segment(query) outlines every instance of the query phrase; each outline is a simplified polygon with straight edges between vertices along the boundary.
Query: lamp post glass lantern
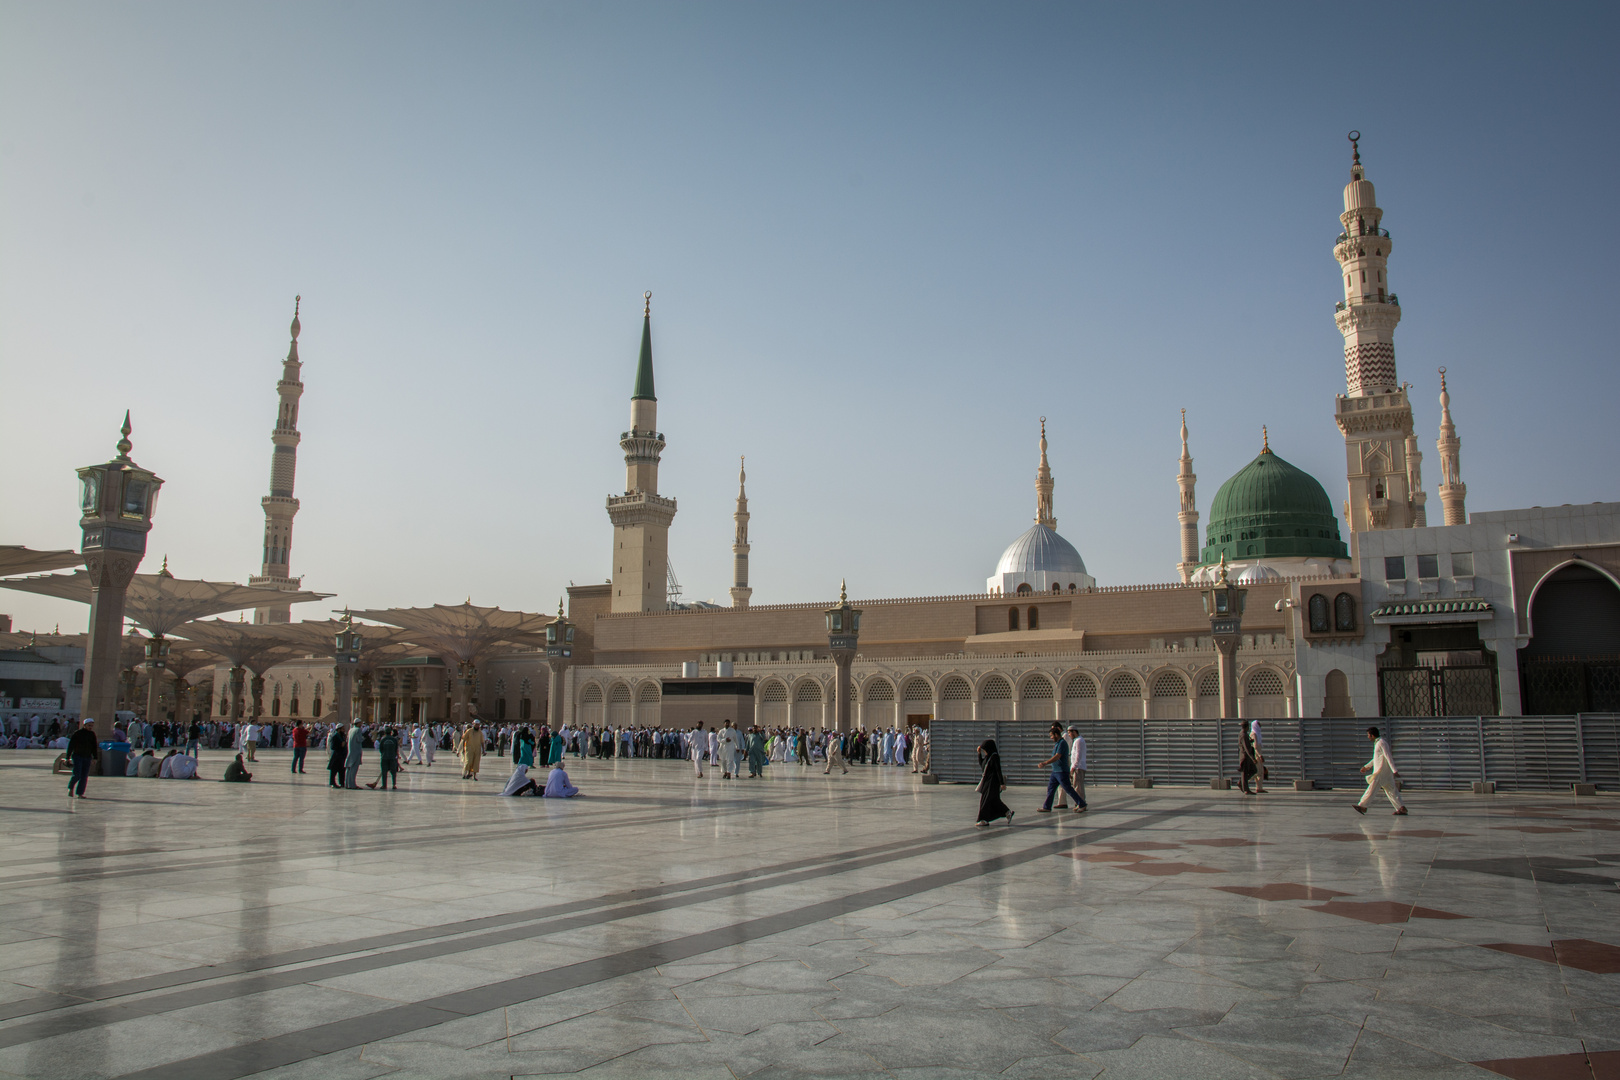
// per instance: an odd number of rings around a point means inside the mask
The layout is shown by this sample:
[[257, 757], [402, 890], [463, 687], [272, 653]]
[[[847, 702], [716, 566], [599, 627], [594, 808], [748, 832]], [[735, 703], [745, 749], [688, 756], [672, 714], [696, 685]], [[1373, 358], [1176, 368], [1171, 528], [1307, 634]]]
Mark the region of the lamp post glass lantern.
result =
[[[126, 412], [114, 460], [77, 469], [82, 540], [81, 548], [92, 590], [86, 649], [84, 685], [80, 716], [94, 721], [98, 741], [110, 740], [118, 701], [123, 626], [127, 589], [144, 555], [162, 479], [131, 461], [130, 418]], [[165, 647], [148, 661], [161, 661]]]
[[571, 661], [575, 641], [576, 627], [564, 614], [563, 603], [560, 599], [557, 616], [545, 629], [545, 654], [550, 677], [548, 700], [548, 715], [540, 719], [556, 729], [566, 722], [564, 676]]
[[334, 641], [334, 656], [338, 678], [338, 693], [336, 708], [338, 722], [345, 725], [352, 721], [352, 708], [353, 678], [359, 662], [363, 643], [361, 633], [354, 627], [351, 614], [345, 612], [344, 626], [336, 633]]
[[1241, 640], [1241, 628], [1247, 590], [1230, 583], [1223, 554], [1217, 581], [1203, 592], [1204, 609], [1210, 620], [1212, 636], [1218, 655], [1218, 666], [1221, 691], [1221, 719], [1238, 719], [1238, 709], [1235, 655]]
[[834, 730], [841, 733], [851, 730], [851, 689], [851, 668], [858, 646], [861, 611], [849, 604], [845, 582], [841, 582], [839, 605], [825, 611], [830, 652], [835, 664], [835, 697]]

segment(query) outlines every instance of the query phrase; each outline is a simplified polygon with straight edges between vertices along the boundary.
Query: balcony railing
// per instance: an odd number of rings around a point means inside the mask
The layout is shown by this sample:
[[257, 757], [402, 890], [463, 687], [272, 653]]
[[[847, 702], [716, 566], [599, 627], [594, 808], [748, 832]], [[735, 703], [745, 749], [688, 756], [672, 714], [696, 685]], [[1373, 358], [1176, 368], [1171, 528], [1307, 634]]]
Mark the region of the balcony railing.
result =
[[1373, 304], [1386, 304], [1400, 307], [1398, 296], [1392, 293], [1382, 298], [1376, 295], [1364, 295], [1353, 300], [1347, 301], [1342, 300], [1336, 303], [1335, 308], [1336, 313], [1345, 310], [1352, 305]]
[[1351, 234], [1345, 231], [1339, 235], [1335, 243], [1343, 243], [1350, 240], [1371, 237], [1391, 238], [1388, 229], [1374, 228], [1358, 234]]

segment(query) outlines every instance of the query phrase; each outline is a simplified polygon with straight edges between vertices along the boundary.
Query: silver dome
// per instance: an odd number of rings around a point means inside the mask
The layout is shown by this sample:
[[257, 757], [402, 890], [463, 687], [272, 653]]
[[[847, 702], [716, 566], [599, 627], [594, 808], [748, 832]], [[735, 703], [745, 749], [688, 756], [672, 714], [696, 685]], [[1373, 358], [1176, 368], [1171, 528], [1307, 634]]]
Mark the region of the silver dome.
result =
[[997, 577], [1007, 574], [1024, 575], [1046, 574], [1083, 575], [1087, 573], [1084, 563], [1077, 549], [1048, 526], [1037, 523], [1020, 536], [1005, 550], [995, 571]]

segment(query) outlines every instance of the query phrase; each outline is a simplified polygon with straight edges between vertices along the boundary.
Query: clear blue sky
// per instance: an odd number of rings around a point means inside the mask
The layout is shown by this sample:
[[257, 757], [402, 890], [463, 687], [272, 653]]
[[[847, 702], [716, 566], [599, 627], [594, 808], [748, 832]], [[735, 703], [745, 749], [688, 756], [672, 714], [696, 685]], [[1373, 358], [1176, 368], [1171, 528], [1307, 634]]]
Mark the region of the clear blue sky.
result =
[[[688, 597], [725, 599], [737, 455], [748, 454], [756, 603], [830, 599], [844, 576], [857, 598], [980, 590], [1002, 549], [1033, 517], [1037, 417], [1048, 416], [1059, 525], [1103, 585], [1173, 578], [1178, 408], [1188, 408], [1202, 506], [1257, 451], [1263, 423], [1276, 450], [1344, 498], [1343, 445], [1331, 418], [1343, 377], [1332, 251], [1354, 127], [1396, 244], [1389, 274], [1404, 303], [1396, 359], [1413, 391], [1433, 502], [1438, 365], [1448, 366], [1471, 510], [1615, 499], [1620, 371], [1614, 360], [1617, 10], [1612, 4], [1313, 5], [855, 4], [105, 4], [0, 3], [0, 349], [5, 403], [2, 543], [77, 546], [74, 467], [109, 458], [125, 407], [133, 409], [135, 458], [167, 479], [146, 569], [238, 581], [257, 571], [279, 364], [295, 292], [303, 295], [305, 382], [293, 572], [354, 606], [475, 602], [550, 611], [565, 584], [605, 579], [611, 546], [602, 500], [624, 485], [617, 435], [626, 425], [644, 289], [652, 289], [665, 492], [680, 500], [670, 550]], [[83, 608], [0, 592], [21, 627], [82, 626]]]

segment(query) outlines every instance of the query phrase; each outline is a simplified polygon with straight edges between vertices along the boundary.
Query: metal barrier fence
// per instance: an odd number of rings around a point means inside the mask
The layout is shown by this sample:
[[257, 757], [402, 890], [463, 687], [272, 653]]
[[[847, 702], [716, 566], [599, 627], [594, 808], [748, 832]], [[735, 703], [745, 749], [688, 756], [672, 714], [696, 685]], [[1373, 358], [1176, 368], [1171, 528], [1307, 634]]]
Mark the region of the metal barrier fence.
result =
[[[1361, 769], [1371, 756], [1365, 728], [1376, 723], [1389, 743], [1405, 789], [1468, 789], [1474, 781], [1494, 781], [1499, 792], [1567, 789], [1573, 783], [1592, 783], [1601, 789], [1620, 790], [1620, 713], [1533, 717], [1281, 718], [1259, 720], [1265, 761], [1271, 783], [1287, 783], [1307, 777], [1320, 789], [1363, 788]], [[1207, 785], [1214, 776], [1237, 777], [1239, 754], [1237, 721], [1134, 719], [1077, 721], [1087, 745], [1087, 782], [1125, 785], [1145, 776], [1158, 785]], [[935, 721], [930, 726], [932, 769], [944, 782], [978, 782], [977, 747], [986, 739], [996, 739], [1008, 783], [1044, 784], [1048, 769], [1037, 764], [1050, 755], [1049, 722]]]

